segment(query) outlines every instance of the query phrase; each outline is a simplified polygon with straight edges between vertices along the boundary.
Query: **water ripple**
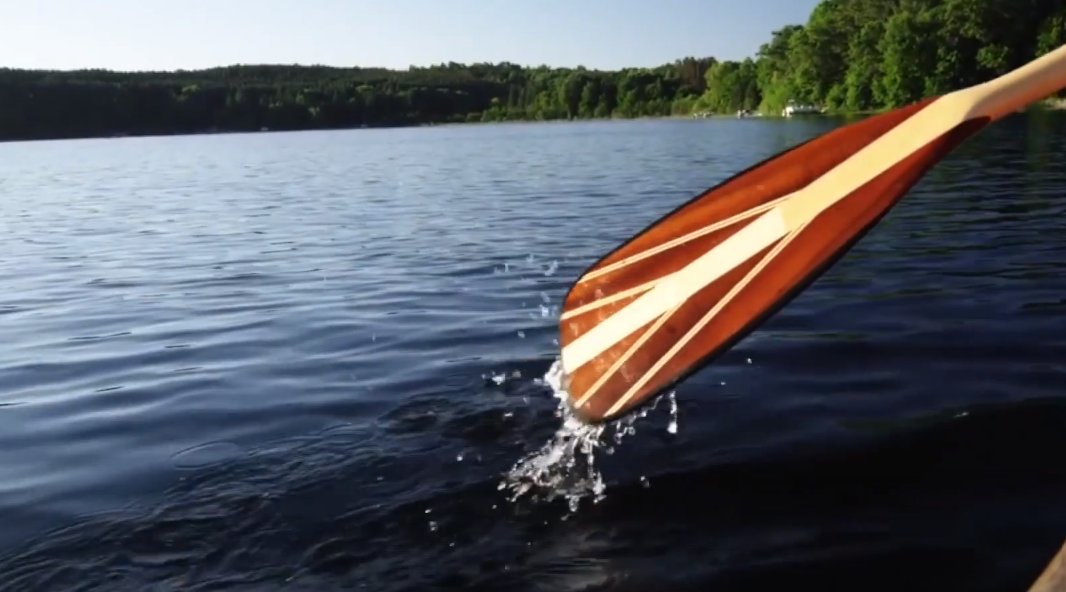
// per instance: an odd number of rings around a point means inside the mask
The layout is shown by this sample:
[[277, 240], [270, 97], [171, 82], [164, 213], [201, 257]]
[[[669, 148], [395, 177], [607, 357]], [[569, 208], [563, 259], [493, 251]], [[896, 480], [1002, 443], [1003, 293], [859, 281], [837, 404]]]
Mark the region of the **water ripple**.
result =
[[[566, 439], [546, 377], [556, 356], [558, 306], [572, 279], [603, 253], [710, 184], [837, 124], [831, 120], [688, 120], [453, 126], [409, 129], [66, 141], [0, 145], [0, 328], [0, 517], [0, 591], [375, 589], [380, 590], [757, 590], [805, 584], [821, 588], [1023, 590], [1066, 535], [1063, 394], [1066, 390], [1066, 171], [1066, 118], [1060, 112], [1010, 116], [965, 144], [932, 171], [844, 260], [760, 330], [678, 389], [676, 417], [660, 408], [596, 450], [594, 479], [581, 483], [580, 440]], [[516, 474], [604, 495], [598, 503], [545, 502], [498, 486]], [[549, 456], [571, 447], [572, 472], [538, 466], [546, 442]]]

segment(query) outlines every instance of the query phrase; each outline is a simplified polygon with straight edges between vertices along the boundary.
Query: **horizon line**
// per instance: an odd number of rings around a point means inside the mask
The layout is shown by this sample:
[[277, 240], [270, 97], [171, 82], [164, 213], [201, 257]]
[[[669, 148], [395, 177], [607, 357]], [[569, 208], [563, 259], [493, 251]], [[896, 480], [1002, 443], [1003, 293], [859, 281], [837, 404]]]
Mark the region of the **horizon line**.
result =
[[495, 61], [460, 62], [444, 60], [424, 65], [414, 64], [402, 67], [344, 65], [310, 62], [236, 62], [211, 66], [163, 69], [120, 69], [98, 66], [89, 66], [58, 68], [0, 66], [0, 71], [53, 72], [71, 73], [84, 72], [106, 72], [118, 74], [137, 74], [192, 73], [229, 68], [252, 67], [270, 67], [311, 68], [343, 70], [378, 70], [392, 72], [409, 72], [416, 69], [427, 69], [445, 67], [452, 63], [462, 67], [481, 66], [497, 66], [510, 65], [525, 69], [573, 70], [595, 72], [618, 72], [626, 70], [651, 70], [673, 65], [686, 59], [701, 60], [713, 59], [718, 62], [742, 62], [748, 59], [756, 60], [758, 55], [751, 55], [736, 59], [724, 59], [709, 55], [705, 56], [688, 55], [676, 58], [672, 61], [648, 66], [625, 66], [618, 68], [608, 68], [592, 67], [581, 64], [566, 66], [543, 63], [534, 65], [505, 60]]

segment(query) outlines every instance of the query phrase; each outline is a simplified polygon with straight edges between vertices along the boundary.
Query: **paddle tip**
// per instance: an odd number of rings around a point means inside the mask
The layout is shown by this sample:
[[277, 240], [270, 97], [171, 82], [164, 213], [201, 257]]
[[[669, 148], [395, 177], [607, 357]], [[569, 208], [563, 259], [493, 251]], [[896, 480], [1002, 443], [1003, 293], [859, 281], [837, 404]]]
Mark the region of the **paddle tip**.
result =
[[603, 422], [603, 418], [589, 413], [586, 406], [579, 407], [574, 404], [575, 403], [573, 399], [568, 397], [567, 401], [567, 405], [570, 412], [577, 420], [584, 424], [591, 425], [597, 425]]
[[588, 425], [596, 425], [605, 422], [604, 413], [605, 409], [598, 409], [593, 405], [591, 401], [583, 401], [572, 393], [571, 388], [570, 375], [562, 369], [559, 381], [559, 388], [563, 396], [567, 410], [579, 421]]

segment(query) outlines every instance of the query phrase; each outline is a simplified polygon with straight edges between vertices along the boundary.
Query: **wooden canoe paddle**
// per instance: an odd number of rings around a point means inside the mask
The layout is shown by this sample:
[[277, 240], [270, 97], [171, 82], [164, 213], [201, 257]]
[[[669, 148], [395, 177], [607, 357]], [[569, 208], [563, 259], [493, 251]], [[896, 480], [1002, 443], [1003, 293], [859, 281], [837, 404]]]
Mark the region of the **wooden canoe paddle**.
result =
[[1027, 592], [1066, 592], [1066, 543], [1046, 567], [1037, 580], [1033, 583]]
[[680, 382], [739, 341], [821, 275], [878, 222], [926, 172], [962, 142], [992, 122], [1066, 87], [1066, 49], [1066, 45], [1000, 77], [976, 86], [933, 97], [838, 128], [762, 162], [701, 193], [635, 235], [587, 269], [569, 289], [559, 319], [562, 370], [569, 405], [584, 422], [595, 423], [616, 418]]

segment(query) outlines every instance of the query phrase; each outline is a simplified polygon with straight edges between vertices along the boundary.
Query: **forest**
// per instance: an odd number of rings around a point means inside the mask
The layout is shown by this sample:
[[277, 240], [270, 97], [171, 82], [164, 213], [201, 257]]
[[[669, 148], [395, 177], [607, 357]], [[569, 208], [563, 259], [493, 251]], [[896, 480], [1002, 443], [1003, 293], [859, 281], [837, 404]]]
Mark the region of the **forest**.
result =
[[814, 8], [807, 22], [774, 30], [753, 57], [740, 61], [718, 60], [713, 57], [688, 57], [653, 68], [629, 68], [613, 71], [578, 68], [526, 67], [512, 63], [442, 64], [398, 70], [377, 68], [282, 65], [236, 65], [196, 71], [148, 72], [20, 70], [0, 67], [0, 140], [162, 134], [396, 126], [467, 122], [641, 117], [732, 112], [742, 108], [775, 114], [790, 100], [821, 105], [833, 112], [873, 112], [988, 80], [1066, 43], [1066, 0], [824, 0]]

